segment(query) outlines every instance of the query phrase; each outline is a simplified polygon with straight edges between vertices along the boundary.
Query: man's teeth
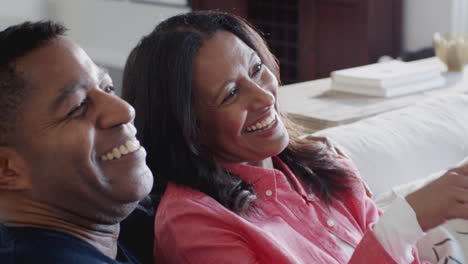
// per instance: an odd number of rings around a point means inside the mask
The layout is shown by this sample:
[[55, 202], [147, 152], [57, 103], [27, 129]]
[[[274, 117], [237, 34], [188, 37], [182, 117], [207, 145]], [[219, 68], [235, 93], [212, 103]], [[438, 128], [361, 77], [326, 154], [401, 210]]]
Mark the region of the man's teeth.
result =
[[101, 160], [104, 161], [110, 160], [117, 159], [123, 156], [136, 151], [140, 146], [140, 145], [139, 141], [135, 138], [128, 140], [123, 144], [114, 148], [113, 149], [113, 150], [101, 156]]
[[263, 129], [271, 125], [276, 119], [276, 116], [273, 112], [269, 117], [260, 122], [258, 122], [255, 124], [247, 128], [247, 132], [252, 132]]

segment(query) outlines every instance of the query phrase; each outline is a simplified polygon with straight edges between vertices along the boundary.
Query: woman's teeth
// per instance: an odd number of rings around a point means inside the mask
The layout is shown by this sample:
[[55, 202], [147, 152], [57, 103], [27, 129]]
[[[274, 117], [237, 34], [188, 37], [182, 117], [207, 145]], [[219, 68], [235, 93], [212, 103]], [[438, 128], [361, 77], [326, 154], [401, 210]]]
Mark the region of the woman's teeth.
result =
[[269, 117], [260, 122], [258, 122], [254, 125], [251, 126], [246, 129], [247, 132], [253, 132], [264, 129], [272, 125], [276, 119], [276, 114], [272, 113]]
[[135, 138], [128, 140], [123, 144], [114, 148], [113, 149], [113, 150], [101, 156], [101, 160], [104, 161], [112, 160], [114, 159], [118, 159], [123, 156], [136, 151], [140, 146], [140, 145], [139, 141]]

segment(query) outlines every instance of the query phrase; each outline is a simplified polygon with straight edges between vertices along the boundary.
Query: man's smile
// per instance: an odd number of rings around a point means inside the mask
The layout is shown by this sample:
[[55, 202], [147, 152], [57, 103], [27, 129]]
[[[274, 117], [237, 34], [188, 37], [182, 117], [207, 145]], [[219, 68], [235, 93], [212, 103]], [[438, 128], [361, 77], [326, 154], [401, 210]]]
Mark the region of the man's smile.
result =
[[140, 142], [134, 137], [122, 144], [113, 148], [113, 149], [105, 154], [101, 155], [101, 160], [104, 161], [108, 161], [121, 158], [123, 156], [132, 153], [136, 151], [140, 148]]

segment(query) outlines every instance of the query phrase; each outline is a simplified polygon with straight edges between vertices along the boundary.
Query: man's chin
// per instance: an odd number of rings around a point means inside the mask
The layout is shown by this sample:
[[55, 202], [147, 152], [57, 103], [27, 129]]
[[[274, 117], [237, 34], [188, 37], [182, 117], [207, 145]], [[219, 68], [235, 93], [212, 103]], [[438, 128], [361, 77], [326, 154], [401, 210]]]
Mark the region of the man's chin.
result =
[[106, 215], [101, 215], [96, 218], [98, 218], [98, 222], [104, 225], [114, 225], [118, 224], [126, 218], [137, 208], [139, 201], [135, 201], [137, 202], [133, 202], [121, 205], [121, 206], [114, 208], [106, 213]]
[[133, 186], [133, 190], [129, 190], [128, 189], [129, 193], [133, 193], [132, 197], [127, 201], [130, 202], [138, 202], [142, 200], [149, 195], [152, 189], [154, 181], [153, 175], [152, 174], [148, 167], [145, 167], [147, 168], [137, 173], [139, 176], [136, 177], [135, 183]]
[[146, 164], [142, 164], [142, 165], [134, 168], [120, 167], [116, 166], [110, 168], [106, 168], [102, 171], [106, 178], [110, 179], [109, 184], [105, 187], [113, 200], [124, 204], [127, 203], [138, 202], [147, 196], [152, 189], [153, 183], [154, 181], [153, 176]]

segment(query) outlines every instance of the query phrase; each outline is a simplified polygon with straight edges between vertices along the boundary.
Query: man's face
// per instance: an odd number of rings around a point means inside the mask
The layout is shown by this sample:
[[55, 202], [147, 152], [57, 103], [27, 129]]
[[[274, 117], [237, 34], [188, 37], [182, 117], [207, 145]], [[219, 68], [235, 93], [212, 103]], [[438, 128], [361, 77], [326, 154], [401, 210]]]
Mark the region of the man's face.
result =
[[29, 167], [32, 188], [25, 193], [34, 200], [74, 214], [98, 221], [111, 223], [119, 221], [122, 217], [127, 215], [137, 202], [150, 192], [153, 181], [152, 175], [145, 162], [146, 152], [135, 139], [136, 130], [133, 125], [134, 109], [114, 94], [111, 80], [107, 73], [95, 65], [83, 50], [67, 38], [59, 37], [43, 47], [35, 50], [18, 61], [16, 68], [31, 86], [28, 90], [31, 94], [26, 99], [22, 118], [19, 122], [17, 135], [20, 141], [18, 149]]

